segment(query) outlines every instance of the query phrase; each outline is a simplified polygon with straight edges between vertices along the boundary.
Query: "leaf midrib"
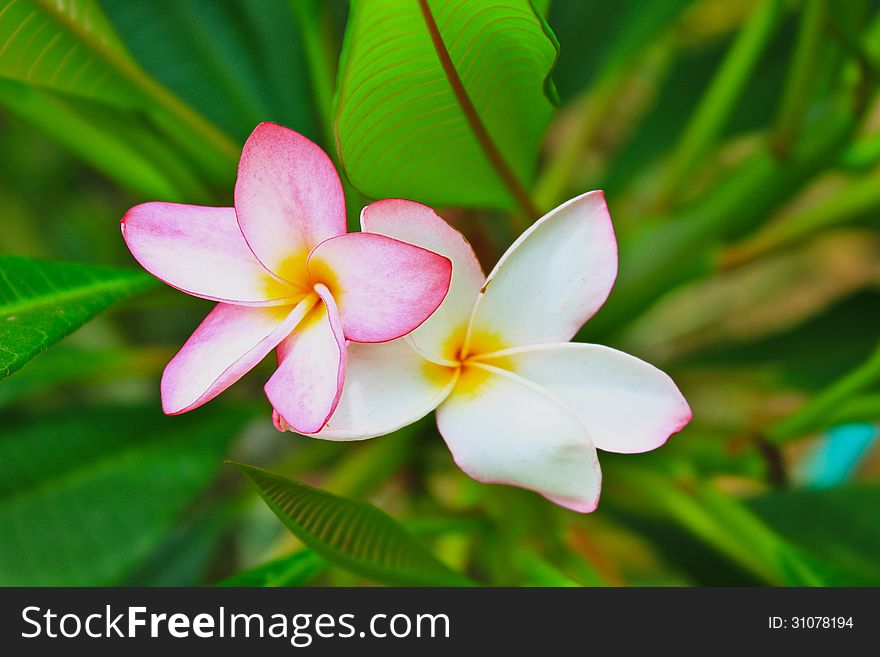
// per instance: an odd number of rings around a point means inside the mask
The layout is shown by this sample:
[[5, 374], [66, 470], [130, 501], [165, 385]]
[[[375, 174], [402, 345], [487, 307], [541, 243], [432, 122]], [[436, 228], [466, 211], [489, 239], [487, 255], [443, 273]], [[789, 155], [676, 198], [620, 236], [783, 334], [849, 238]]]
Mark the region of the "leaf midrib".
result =
[[523, 210], [534, 219], [541, 215], [523, 185], [493, 140], [468, 93], [445, 44], [427, 0], [418, 0], [421, 12], [430, 36], [432, 45], [441, 67], [457, 101], [477, 141], [502, 182]]
[[88, 284], [82, 287], [46, 295], [41, 295], [23, 302], [0, 305], [0, 314], [8, 315], [36, 310], [94, 295], [98, 293], [122, 291], [129, 289], [135, 290], [148, 286], [153, 280], [145, 276], [141, 277], [135, 273], [130, 273], [127, 278]]
[[90, 52], [101, 60], [118, 74], [122, 74], [124, 80], [129, 76], [135, 76], [137, 71], [129, 57], [127, 52], [119, 50], [119, 46], [110, 47], [99, 39], [97, 34], [85, 29], [65, 12], [59, 10], [44, 0], [36, 0], [32, 3], [35, 9], [54, 22], [63, 30], [74, 37], [87, 48]]

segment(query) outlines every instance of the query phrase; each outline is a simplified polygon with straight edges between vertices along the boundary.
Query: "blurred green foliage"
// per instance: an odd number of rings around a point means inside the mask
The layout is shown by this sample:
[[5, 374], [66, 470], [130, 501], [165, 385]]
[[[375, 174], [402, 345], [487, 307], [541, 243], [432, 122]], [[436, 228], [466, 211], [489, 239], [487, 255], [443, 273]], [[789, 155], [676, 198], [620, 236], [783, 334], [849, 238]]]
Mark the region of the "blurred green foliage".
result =
[[[383, 554], [351, 551], [380, 525], [443, 574], [501, 585], [878, 585], [880, 457], [875, 440], [853, 457], [842, 424], [880, 422], [880, 234], [880, 2], [814, 0], [488, 1], [497, 29], [477, 29], [455, 0], [427, 0], [410, 13], [394, 12], [396, 1], [244, 0], [0, 0], [0, 355], [0, 369], [24, 366], [0, 384], [0, 584], [290, 585], [392, 582]], [[387, 438], [345, 445], [274, 432], [257, 371], [204, 408], [182, 417], [162, 418], [157, 394], [161, 369], [211, 305], [159, 286], [132, 297], [140, 277], [120, 238], [118, 221], [129, 206], [149, 200], [229, 205], [240, 144], [262, 119], [280, 122], [320, 142], [341, 168], [352, 218], [368, 198], [406, 193], [434, 204], [473, 242], [487, 270], [536, 214], [588, 189], [605, 188], [620, 242], [621, 276], [608, 304], [579, 336], [617, 346], [670, 371], [691, 403], [695, 421], [660, 450], [642, 455], [603, 455], [605, 486], [599, 510], [587, 517], [565, 511], [528, 492], [473, 482], [455, 468], [430, 418]], [[288, 512], [289, 533], [225, 458], [258, 463], [281, 476], [318, 486], [326, 527]], [[824, 459], [847, 454], [845, 479], [829, 488], [798, 475], [819, 446]], [[110, 296], [80, 295], [98, 276]], [[273, 478], [276, 493], [314, 490]], [[24, 303], [37, 309], [34, 322], [20, 323]], [[82, 328], [29, 363], [25, 362], [86, 321]], [[436, 19], [437, 35], [426, 27], [424, 8]], [[429, 111], [439, 97], [446, 122]], [[438, 58], [438, 34], [450, 57]]]

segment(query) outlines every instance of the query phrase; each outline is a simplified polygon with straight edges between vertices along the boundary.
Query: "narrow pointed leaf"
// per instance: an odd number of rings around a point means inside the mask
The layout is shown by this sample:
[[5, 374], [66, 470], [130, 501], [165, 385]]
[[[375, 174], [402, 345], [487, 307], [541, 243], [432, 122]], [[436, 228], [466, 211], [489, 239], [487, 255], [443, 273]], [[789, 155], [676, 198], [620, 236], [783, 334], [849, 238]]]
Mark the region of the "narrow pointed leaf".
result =
[[153, 284], [155, 280], [142, 272], [118, 268], [46, 261], [17, 256], [0, 256], [0, 380], [9, 375], [56, 342], [81, 326], [115, 302]]
[[413, 198], [430, 204], [484, 206], [507, 208], [531, 206], [526, 192], [532, 180], [542, 134], [552, 116], [555, 91], [548, 79], [558, 53], [552, 32], [528, 0], [494, 0], [483, 2], [424, 0], [353, 0], [343, 47], [335, 108], [336, 132], [340, 158], [352, 183], [368, 196]]
[[257, 489], [264, 501], [289, 530], [307, 546], [332, 563], [355, 573], [383, 583], [421, 586], [466, 585], [469, 581], [446, 566], [423, 547], [410, 533], [384, 512], [369, 504], [337, 496], [299, 482], [289, 480], [259, 468], [242, 464], [235, 464]]

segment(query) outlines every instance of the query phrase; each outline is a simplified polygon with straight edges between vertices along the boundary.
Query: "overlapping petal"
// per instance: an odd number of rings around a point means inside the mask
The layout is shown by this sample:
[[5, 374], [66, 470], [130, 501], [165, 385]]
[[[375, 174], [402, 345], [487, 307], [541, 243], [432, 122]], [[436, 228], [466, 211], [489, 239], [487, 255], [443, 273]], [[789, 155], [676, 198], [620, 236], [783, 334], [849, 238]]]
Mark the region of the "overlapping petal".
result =
[[489, 335], [504, 347], [568, 341], [578, 330], [603, 304], [611, 291], [617, 272], [617, 246], [608, 210], [602, 191], [594, 191], [572, 199], [546, 215], [522, 234], [504, 255], [487, 278], [484, 292], [477, 301], [471, 332], [474, 336]]
[[326, 284], [336, 301], [345, 335], [348, 339], [361, 342], [384, 342], [401, 337], [420, 325], [437, 309], [448, 291], [453, 267], [449, 259], [428, 250], [381, 235], [369, 233], [353, 233], [326, 240], [315, 248], [307, 261], [311, 281]]
[[310, 250], [324, 239], [346, 233], [344, 196], [340, 180], [330, 159], [317, 145], [298, 133], [273, 123], [260, 123], [246, 142], [240, 160], [235, 190], [235, 208], [242, 233], [259, 260], [269, 269], [285, 279], [298, 283], [305, 274], [305, 261]]
[[457, 361], [460, 346], [477, 297], [485, 280], [485, 276], [471, 246], [460, 232], [451, 227], [430, 208], [419, 203], [398, 199], [388, 199], [375, 202], [363, 209], [361, 216], [362, 229], [367, 232], [385, 235], [432, 251], [451, 259], [453, 267], [452, 278], [448, 293], [439, 308], [423, 324], [413, 331], [409, 338], [416, 349], [428, 359], [443, 362]]
[[[270, 402], [282, 420], [295, 431], [305, 434], [315, 433], [323, 427], [337, 406], [342, 391], [346, 370], [346, 344], [334, 299], [324, 286], [316, 284], [315, 289], [323, 302], [316, 305], [291, 335], [278, 345], [279, 366], [266, 385], [265, 390]], [[276, 418], [276, 425], [281, 423]]]
[[583, 423], [597, 448], [613, 452], [636, 453], [656, 449], [691, 420], [691, 411], [682, 394], [669, 376], [655, 367], [633, 356], [601, 345], [573, 343], [563, 343], [515, 349], [498, 358], [485, 359], [488, 364], [501, 361], [515, 373], [543, 388], [566, 405]]
[[287, 303], [302, 296], [300, 292], [276, 277], [263, 267], [248, 247], [237, 224], [235, 212], [232, 208], [208, 207], [158, 202], [151, 202], [132, 207], [123, 218], [121, 226], [124, 239], [132, 254], [147, 271], [168, 284], [191, 295], [229, 303], [252, 305], [269, 305]]
[[163, 409], [167, 414], [176, 414], [191, 410], [212, 399], [239, 379], [274, 349], [300, 322], [315, 302], [313, 295], [293, 307], [247, 307], [220, 303], [212, 310], [166, 367], [161, 380], [161, 393]]
[[387, 434], [415, 422], [436, 408], [448, 395], [457, 378], [457, 370], [427, 361], [413, 350], [404, 338], [386, 343], [378, 344], [349, 343], [346, 378], [338, 407], [326, 426], [316, 437], [331, 440], [359, 440]]
[[489, 371], [467, 366], [453, 392], [437, 409], [438, 427], [458, 466], [471, 477], [481, 482], [510, 484], [536, 491], [556, 503], [579, 512], [589, 512], [595, 509], [600, 494], [601, 476], [595, 449], [586, 431], [577, 418], [563, 405], [528, 382], [501, 370]]

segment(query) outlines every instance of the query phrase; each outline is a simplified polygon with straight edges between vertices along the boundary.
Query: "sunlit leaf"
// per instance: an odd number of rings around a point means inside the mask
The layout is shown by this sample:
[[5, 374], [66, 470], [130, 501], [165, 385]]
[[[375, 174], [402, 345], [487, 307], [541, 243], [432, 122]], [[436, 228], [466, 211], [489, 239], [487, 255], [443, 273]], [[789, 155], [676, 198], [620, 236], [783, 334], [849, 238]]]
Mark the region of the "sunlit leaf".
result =
[[131, 106], [143, 101], [142, 96], [131, 78], [137, 67], [113, 30], [98, 4], [93, 0], [0, 0], [0, 76], [59, 91], [115, 104]]
[[195, 160], [215, 181], [226, 182], [232, 172], [237, 151], [237, 145], [200, 115], [144, 72], [123, 45], [98, 3], [94, 0], [0, 0], [0, 77], [70, 96], [89, 99], [113, 106], [148, 112], [166, 134], [174, 139], [177, 146]]
[[57, 341], [69, 334], [115, 302], [153, 284], [156, 280], [139, 271], [80, 264], [45, 261], [16, 256], [0, 256], [0, 378], [6, 377]]
[[165, 419], [152, 405], [149, 409], [99, 409], [23, 418], [16, 422], [5, 421], [0, 442], [0, 524], [3, 528], [3, 539], [0, 543], [0, 585], [91, 585], [116, 583], [157, 547], [177, 516], [213, 478], [231, 438], [248, 415], [216, 407], [205, 413]]
[[417, 542], [412, 535], [384, 512], [369, 504], [337, 496], [299, 482], [292, 481], [253, 466], [235, 464], [254, 485], [265, 502], [281, 521], [307, 546], [334, 564], [356, 573], [381, 582], [403, 585], [464, 585], [469, 581], [447, 567]]
[[540, 139], [553, 113], [554, 90], [548, 77], [558, 53], [552, 33], [527, 0], [494, 0], [482, 3], [397, 0], [355, 0], [352, 4], [340, 65], [335, 111], [339, 156], [352, 183], [370, 197], [410, 197], [427, 203], [511, 208], [531, 206], [525, 194], [534, 173]]

